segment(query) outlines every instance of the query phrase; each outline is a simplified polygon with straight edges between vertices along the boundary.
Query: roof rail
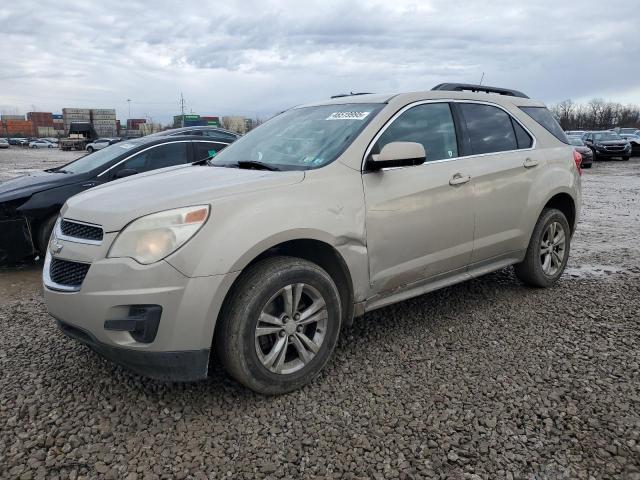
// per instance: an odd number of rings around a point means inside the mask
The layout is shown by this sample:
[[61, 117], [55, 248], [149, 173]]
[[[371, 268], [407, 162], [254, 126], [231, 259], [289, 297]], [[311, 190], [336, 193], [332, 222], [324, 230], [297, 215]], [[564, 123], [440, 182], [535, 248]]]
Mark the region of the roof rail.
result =
[[330, 97], [332, 99], [344, 97], [362, 95], [366, 95], [372, 93], [370, 92], [358, 92], [356, 93], [352, 92], [348, 94], [340, 94], [334, 95]]
[[442, 83], [437, 85], [430, 90], [435, 91], [468, 91], [475, 92], [494, 93], [502, 95], [526, 98], [530, 98], [520, 91], [504, 88], [473, 84], [451, 83]]

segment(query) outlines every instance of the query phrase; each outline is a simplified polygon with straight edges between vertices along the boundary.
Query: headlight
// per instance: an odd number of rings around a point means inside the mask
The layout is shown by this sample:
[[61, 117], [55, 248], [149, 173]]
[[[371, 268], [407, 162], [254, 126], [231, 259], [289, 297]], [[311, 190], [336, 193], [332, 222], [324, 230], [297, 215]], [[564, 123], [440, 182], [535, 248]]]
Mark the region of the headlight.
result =
[[209, 206], [201, 205], [164, 211], [139, 218], [128, 225], [120, 233], [111, 247], [107, 256], [111, 258], [117, 258], [130, 257], [142, 264], [149, 264], [159, 261], [175, 251], [195, 235], [206, 221], [209, 214]]

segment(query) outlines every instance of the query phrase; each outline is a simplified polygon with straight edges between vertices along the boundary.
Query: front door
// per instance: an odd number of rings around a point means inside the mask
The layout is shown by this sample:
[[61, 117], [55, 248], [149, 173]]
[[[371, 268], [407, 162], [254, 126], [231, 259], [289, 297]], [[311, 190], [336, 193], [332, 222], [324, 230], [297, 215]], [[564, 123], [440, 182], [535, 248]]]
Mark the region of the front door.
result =
[[418, 142], [424, 146], [427, 158], [425, 165], [386, 169], [363, 173], [363, 179], [366, 207], [366, 229], [371, 285], [375, 294], [438, 276], [464, 271], [471, 258], [474, 229], [473, 185], [467, 172], [469, 160], [458, 157], [458, 144], [450, 104], [446, 103], [425, 103], [410, 107], [398, 115], [378, 137], [370, 154], [376, 154], [385, 144], [396, 141]]

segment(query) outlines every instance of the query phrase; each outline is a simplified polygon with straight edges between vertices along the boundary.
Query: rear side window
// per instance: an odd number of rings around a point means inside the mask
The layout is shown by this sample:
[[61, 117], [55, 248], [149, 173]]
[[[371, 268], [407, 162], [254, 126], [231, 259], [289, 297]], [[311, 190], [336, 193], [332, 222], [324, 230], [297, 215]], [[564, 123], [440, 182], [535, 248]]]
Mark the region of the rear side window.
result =
[[546, 107], [520, 107], [520, 109], [526, 113], [538, 123], [542, 126], [559, 140], [564, 143], [569, 144], [569, 141], [565, 133], [551, 113]]
[[512, 124], [511, 117], [504, 111], [496, 107], [482, 104], [462, 103], [459, 106], [466, 125], [471, 144], [472, 155], [514, 150], [518, 149], [518, 144], [516, 138], [516, 133]]
[[372, 149], [373, 154], [379, 153], [383, 146], [392, 142], [417, 142], [424, 146], [426, 153], [426, 161], [432, 161], [453, 158], [458, 156], [457, 141], [454, 124], [449, 103], [430, 103], [412, 107], [400, 115], [382, 134]]
[[531, 137], [519, 123], [512, 118], [512, 122], [516, 135], [517, 144], [519, 149], [530, 148], [533, 142]]
[[212, 158], [219, 152], [227, 146], [227, 145], [223, 143], [200, 141], [194, 142], [196, 154], [196, 161]]

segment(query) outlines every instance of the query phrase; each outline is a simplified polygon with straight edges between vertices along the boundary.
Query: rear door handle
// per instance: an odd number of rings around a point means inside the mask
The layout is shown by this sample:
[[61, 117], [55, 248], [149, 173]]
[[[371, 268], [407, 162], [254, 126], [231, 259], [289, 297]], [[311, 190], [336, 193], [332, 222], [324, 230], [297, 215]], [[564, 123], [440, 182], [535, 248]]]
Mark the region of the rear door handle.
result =
[[449, 181], [449, 185], [454, 186], [464, 184], [470, 181], [471, 180], [471, 176], [467, 175], [463, 175], [459, 173], [457, 173], [453, 175], [453, 176]]
[[536, 160], [534, 160], [530, 158], [526, 158], [523, 164], [524, 167], [527, 168], [531, 168], [536, 166], [540, 163]]

